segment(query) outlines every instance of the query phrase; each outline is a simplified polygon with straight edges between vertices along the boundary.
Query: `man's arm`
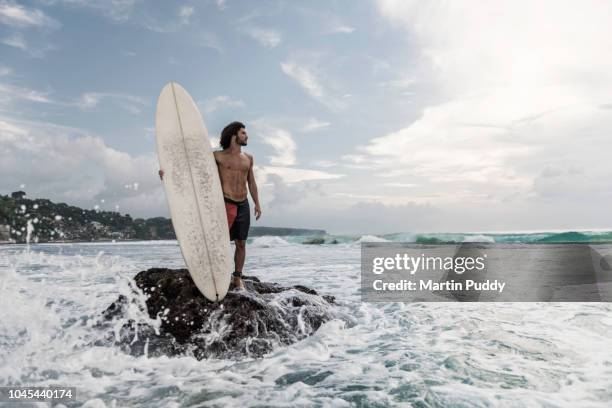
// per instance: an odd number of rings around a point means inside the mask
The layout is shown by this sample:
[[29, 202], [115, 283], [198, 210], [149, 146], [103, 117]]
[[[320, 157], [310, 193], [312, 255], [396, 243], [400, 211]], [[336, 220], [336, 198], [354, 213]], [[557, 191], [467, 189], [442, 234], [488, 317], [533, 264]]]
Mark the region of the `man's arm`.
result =
[[248, 173], [248, 179], [247, 179], [249, 191], [252, 197], [255, 204], [254, 214], [257, 221], [260, 217], [262, 212], [260, 206], [259, 202], [257, 185], [255, 180], [253, 168], [254, 159], [251, 155], [247, 155], [250, 160], [250, 165]]

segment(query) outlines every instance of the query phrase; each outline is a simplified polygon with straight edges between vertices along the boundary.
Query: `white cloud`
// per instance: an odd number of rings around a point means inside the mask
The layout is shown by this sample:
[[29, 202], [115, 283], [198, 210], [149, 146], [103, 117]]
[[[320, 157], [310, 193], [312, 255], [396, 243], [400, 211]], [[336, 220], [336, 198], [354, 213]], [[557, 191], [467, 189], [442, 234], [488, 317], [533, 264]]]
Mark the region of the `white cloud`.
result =
[[336, 166], [337, 164], [336, 162], [329, 160], [317, 160], [313, 162], [312, 161], [312, 165], [317, 167], [328, 168]]
[[49, 97], [49, 94], [35, 90], [4, 83], [0, 83], [0, 105], [4, 105], [9, 104], [15, 101], [24, 101], [40, 103], [54, 103]]
[[281, 70], [289, 77], [293, 80], [310, 96], [326, 107], [332, 110], [337, 110], [345, 107], [346, 103], [343, 99], [338, 97], [338, 83], [331, 80], [323, 67], [327, 66], [322, 60], [328, 60], [324, 53], [316, 52], [298, 52], [293, 53], [290, 57], [280, 64]]
[[366, 155], [356, 154], [347, 154], [341, 156], [341, 160], [343, 160], [357, 165], [366, 163], [369, 159]]
[[[153, 154], [134, 156], [107, 146], [101, 138], [87, 133], [79, 129], [64, 127], [46, 123], [16, 121], [0, 117], [0, 150], [4, 152], [0, 167], [1, 173], [11, 175], [0, 180], [0, 190], [7, 192], [17, 190], [20, 184], [28, 185], [28, 196], [49, 198], [89, 208], [103, 199], [110, 210], [117, 204], [124, 211], [141, 215], [158, 215], [167, 212], [163, 190], [156, 173], [158, 166], [156, 158]], [[125, 189], [126, 185], [133, 185], [138, 182], [138, 188]]]
[[262, 45], [267, 48], [274, 48], [278, 46], [281, 41], [281, 37], [280, 33], [274, 30], [270, 29], [260, 28], [254, 27], [252, 28], [245, 29], [246, 33]]
[[181, 20], [182, 24], [187, 25], [189, 24], [191, 16], [194, 14], [194, 7], [192, 6], [183, 6], [179, 8], [178, 14]]
[[141, 108], [147, 105], [147, 101], [140, 97], [132, 95], [119, 93], [97, 92], [90, 92], [82, 95], [80, 99], [74, 104], [80, 108], [86, 110], [96, 108], [104, 99], [111, 99], [120, 107], [133, 114], [137, 114], [141, 113]]
[[51, 98], [51, 93], [18, 86], [8, 83], [4, 83], [0, 82], [0, 105], [7, 105], [17, 101], [21, 101], [50, 104], [69, 107], [77, 107], [84, 110], [88, 110], [96, 108], [101, 103], [106, 100], [112, 100], [113, 104], [133, 114], [137, 114], [141, 113], [142, 108], [149, 103], [144, 99], [135, 95], [107, 92], [91, 92], [83, 94], [77, 101], [63, 101]]
[[40, 10], [26, 7], [11, 1], [0, 1], [0, 22], [9, 25], [22, 28], [23, 27], [58, 27], [59, 23], [55, 20], [49, 17]]
[[256, 165], [254, 171], [259, 183], [263, 183], [267, 181], [267, 177], [272, 174], [280, 176], [285, 182], [290, 183], [318, 180], [329, 180], [344, 177], [344, 175], [309, 169], [275, 166], [262, 166]]
[[6, 66], [0, 65], [0, 76], [7, 76], [11, 74], [13, 72], [11, 68]]
[[335, 27], [332, 30], [333, 33], [340, 33], [349, 34], [355, 31], [355, 28], [351, 26], [347, 25], [339, 25]]
[[2, 43], [8, 46], [19, 49], [29, 54], [31, 57], [40, 58], [44, 57], [47, 52], [55, 49], [55, 46], [50, 45], [46, 45], [42, 47], [33, 47], [28, 44], [24, 38], [22, 34], [17, 33], [3, 39], [2, 38]]
[[212, 33], [201, 33], [195, 37], [195, 45], [206, 48], [210, 48], [215, 50], [221, 54], [224, 54], [224, 49], [220, 39], [216, 35]]
[[397, 188], [412, 188], [417, 187], [420, 185], [413, 183], [407, 183], [395, 182], [391, 182], [389, 183], [384, 183], [383, 185], [385, 186]]
[[393, 88], [398, 88], [400, 89], [409, 88], [415, 85], [416, 80], [413, 76], [408, 76], [404, 74], [400, 77], [395, 79], [386, 81], [381, 83], [381, 86]]
[[272, 174], [267, 179], [268, 183], [260, 186], [260, 196], [264, 217], [259, 221], [269, 225], [278, 225], [311, 228], [322, 228], [331, 233], [369, 233], [384, 233], [425, 229], [433, 224], [439, 223], [440, 210], [430, 205], [414, 203], [410, 201], [386, 205], [376, 201], [364, 201], [354, 196], [338, 194], [335, 190], [338, 183], [334, 181], [330, 187], [326, 180], [289, 182], [283, 177]]
[[156, 131], [155, 127], [145, 127], [144, 130], [144, 134], [147, 139], [154, 139], [156, 132]]
[[275, 150], [275, 154], [269, 157], [271, 166], [290, 166], [296, 164], [296, 157], [295, 155], [297, 147], [295, 142], [289, 132], [283, 129], [264, 124], [260, 121], [255, 121], [253, 124], [254, 129], [263, 142], [264, 143], [271, 146]]
[[267, 181], [272, 187], [272, 195], [271, 199], [266, 200], [269, 207], [283, 210], [285, 206], [290, 208], [313, 196], [318, 197], [324, 196], [325, 194], [322, 190], [322, 184], [315, 182], [300, 182], [288, 183], [280, 176], [273, 173], [267, 174]]
[[40, 0], [49, 5], [61, 4], [70, 7], [81, 7], [90, 9], [101, 14], [106, 17], [118, 22], [124, 22], [129, 20], [137, 4], [143, 0]]
[[202, 105], [205, 112], [207, 113], [211, 113], [219, 109], [226, 108], [240, 108], [245, 106], [245, 102], [240, 99], [234, 99], [226, 95], [220, 95], [213, 98], [205, 100], [203, 103], [198, 103], [198, 105]]
[[20, 49], [26, 51], [28, 50], [28, 47], [24, 39], [21, 35], [17, 34], [15, 34], [5, 38], [2, 40], [3, 44], [7, 45], [11, 47]]
[[302, 132], [312, 132], [320, 130], [328, 127], [331, 126], [331, 122], [321, 121], [315, 118], [310, 118], [308, 122], [301, 128]]
[[281, 68], [284, 73], [293, 79], [312, 96], [318, 99], [322, 98], [324, 95], [324, 90], [318, 79], [310, 69], [295, 62], [281, 62]]
[[[612, 147], [610, 139], [604, 136], [612, 127], [612, 110], [604, 108], [609, 101], [608, 89], [612, 86], [612, 27], [608, 22], [612, 4], [601, 2], [562, 3], [550, 1], [483, 2], [466, 4], [459, 2], [422, 2], [382, 0], [378, 2], [381, 14], [411, 37], [421, 61], [429, 66], [427, 82], [435, 86], [432, 90], [443, 102], [422, 106], [423, 112], [420, 118], [402, 128], [371, 140], [345, 159], [351, 163], [365, 166], [382, 175], [404, 176], [404, 183], [420, 182], [424, 192], [445, 191], [444, 200], [467, 201], [478, 207], [489, 200], [502, 201], [513, 195], [526, 202], [542, 198], [545, 191], [540, 173], [544, 167], [561, 164], [590, 168], [589, 172], [574, 176], [574, 183], [589, 186], [593, 194], [603, 194], [604, 185], [611, 189], [612, 166], [605, 156]], [[564, 197], [571, 199], [585, 198], [583, 189], [565, 185]], [[400, 81], [389, 85], [411, 86], [411, 76], [395, 66]]]

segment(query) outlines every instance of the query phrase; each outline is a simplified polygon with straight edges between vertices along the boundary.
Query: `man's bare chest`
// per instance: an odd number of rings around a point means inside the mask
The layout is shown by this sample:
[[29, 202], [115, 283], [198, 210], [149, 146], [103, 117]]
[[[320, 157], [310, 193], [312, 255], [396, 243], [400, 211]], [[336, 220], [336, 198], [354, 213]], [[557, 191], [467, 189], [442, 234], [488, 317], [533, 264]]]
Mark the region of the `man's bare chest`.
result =
[[246, 157], [242, 158], [241, 156], [236, 158], [222, 158], [217, 160], [217, 164], [221, 170], [229, 171], [246, 172], [248, 171], [250, 166], [250, 160]]

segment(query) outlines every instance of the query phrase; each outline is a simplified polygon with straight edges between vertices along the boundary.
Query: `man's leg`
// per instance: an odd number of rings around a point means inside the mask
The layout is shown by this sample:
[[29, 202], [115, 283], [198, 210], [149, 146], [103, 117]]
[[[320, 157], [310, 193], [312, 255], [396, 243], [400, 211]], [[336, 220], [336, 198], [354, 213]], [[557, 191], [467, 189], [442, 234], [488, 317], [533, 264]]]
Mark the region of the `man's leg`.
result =
[[234, 256], [235, 270], [233, 274], [234, 280], [234, 286], [244, 290], [244, 285], [241, 278], [242, 276], [242, 272], [245, 260], [246, 252], [246, 240], [239, 240], [234, 240], [235, 246], [235, 252]]
[[235, 270], [241, 274], [244, 266], [245, 261], [246, 249], [246, 240], [239, 240], [237, 239], [234, 241], [236, 246], [234, 259], [235, 265]]
[[234, 240], [235, 246], [234, 263], [235, 261], [235, 269], [233, 273], [234, 281], [234, 286], [240, 289], [245, 289], [242, 279], [242, 272], [245, 261], [246, 249], [246, 242], [250, 225], [250, 214], [248, 200], [245, 200], [238, 205], [236, 218], [230, 230], [230, 237]]

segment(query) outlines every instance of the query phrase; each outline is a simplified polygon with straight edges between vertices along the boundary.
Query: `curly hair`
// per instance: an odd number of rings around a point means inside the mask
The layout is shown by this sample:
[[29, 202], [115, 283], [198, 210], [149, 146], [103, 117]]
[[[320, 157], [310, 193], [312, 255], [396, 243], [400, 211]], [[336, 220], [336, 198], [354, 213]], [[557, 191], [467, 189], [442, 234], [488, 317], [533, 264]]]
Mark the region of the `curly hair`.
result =
[[221, 147], [225, 150], [230, 146], [232, 136], [237, 135], [240, 130], [246, 126], [242, 123], [237, 121], [234, 121], [226, 126], [221, 132], [220, 143]]

